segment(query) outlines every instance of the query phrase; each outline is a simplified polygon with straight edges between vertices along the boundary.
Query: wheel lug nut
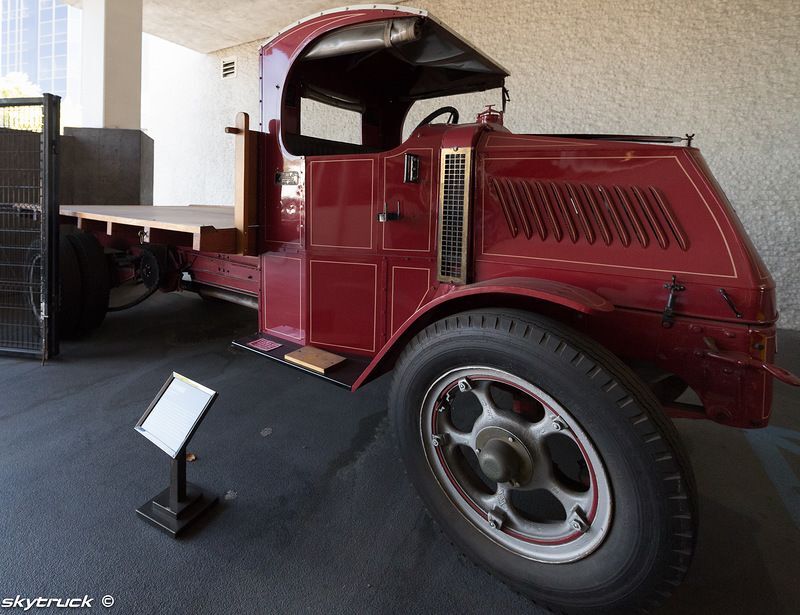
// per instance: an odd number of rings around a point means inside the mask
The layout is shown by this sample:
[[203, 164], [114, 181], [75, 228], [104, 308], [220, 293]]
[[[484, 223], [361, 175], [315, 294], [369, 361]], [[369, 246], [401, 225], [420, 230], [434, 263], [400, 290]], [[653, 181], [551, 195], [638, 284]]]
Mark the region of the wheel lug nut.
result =
[[513, 443], [515, 440], [513, 436], [509, 436], [508, 439], [508, 441]]
[[579, 506], [575, 506], [572, 510], [568, 522], [571, 528], [582, 533], [588, 532], [590, 525], [583, 511]]
[[567, 429], [566, 425], [563, 421], [559, 419], [555, 419], [552, 424], [553, 429], [556, 431], [561, 431]]
[[489, 526], [493, 529], [501, 529], [504, 523], [505, 518], [505, 514], [499, 509], [495, 508], [495, 509], [489, 512], [487, 518]]
[[438, 447], [442, 446], [447, 443], [447, 438], [445, 434], [437, 434], [432, 436], [432, 443], [434, 447]]

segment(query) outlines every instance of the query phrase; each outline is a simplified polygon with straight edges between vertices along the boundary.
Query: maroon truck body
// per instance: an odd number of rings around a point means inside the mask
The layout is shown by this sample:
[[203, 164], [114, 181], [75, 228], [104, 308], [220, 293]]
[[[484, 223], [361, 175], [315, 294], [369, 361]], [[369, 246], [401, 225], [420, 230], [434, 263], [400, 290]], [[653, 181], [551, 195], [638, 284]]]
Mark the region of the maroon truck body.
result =
[[[94, 243], [99, 272], [108, 258], [117, 265], [117, 278], [141, 280], [150, 291], [188, 289], [258, 307], [258, 332], [233, 344], [284, 363], [289, 351], [308, 346], [342, 355], [345, 361], [322, 376], [353, 390], [394, 368], [388, 408], [408, 474], [429, 510], [461, 549], [519, 590], [546, 605], [571, 612], [645, 612], [669, 595], [688, 569], [697, 531], [697, 506], [691, 469], [674, 427], [664, 416], [702, 418], [741, 428], [763, 427], [769, 422], [774, 378], [799, 386], [800, 379], [774, 365], [777, 320], [775, 284], [691, 138], [662, 137], [514, 134], [503, 125], [504, 114], [489, 107], [472, 122], [458, 123], [458, 110], [443, 106], [403, 138], [403, 123], [415, 101], [501, 88], [505, 108], [507, 72], [423, 11], [373, 5], [322, 12], [277, 34], [261, 49], [261, 127], [251, 131], [244, 113], [236, 119], [237, 178], [234, 228], [208, 228], [190, 236], [176, 221], [151, 227], [156, 207], [139, 219], [68, 210], [107, 250], [82, 234], [73, 244]], [[359, 113], [361, 143], [347, 143], [304, 135], [304, 99]], [[95, 288], [97, 275], [83, 270], [83, 287]], [[101, 321], [107, 305], [93, 306]], [[448, 124], [431, 122], [449, 112]]]
[[[365, 10], [323, 15], [299, 24], [271, 40], [262, 50], [262, 155], [260, 161], [259, 239], [260, 263], [260, 332], [279, 339], [372, 360], [352, 388], [389, 369], [399, 347], [423, 326], [446, 314], [483, 305], [527, 306], [551, 314], [597, 339], [624, 359], [647, 363], [682, 378], [700, 396], [702, 411], [674, 404], [669, 410], [677, 416], [704, 417], [741, 428], [766, 425], [772, 397], [772, 374], [760, 365], [772, 363], [775, 351], [775, 284], [697, 149], [689, 147], [513, 134], [502, 126], [502, 114], [485, 114], [474, 124], [424, 126], [400, 143], [399, 134], [408, 103], [389, 110], [382, 126], [392, 126], [380, 139], [397, 145], [383, 151], [333, 155], [291, 155], [287, 149], [285, 135], [299, 132], [300, 114], [287, 100], [294, 60], [328, 31], [365, 21], [406, 16], [405, 12]], [[467, 271], [458, 284], [439, 281], [444, 151], [467, 152]], [[419, 158], [419, 183], [404, 183], [404, 155], [410, 152]], [[675, 293], [673, 318], [663, 318], [672, 275], [685, 290]], [[401, 212], [398, 220], [380, 223], [375, 216], [385, 208]], [[276, 175], [295, 172], [297, 185], [275, 182]], [[370, 144], [371, 128], [365, 121], [363, 141]]]
[[[239, 292], [258, 299], [260, 336], [299, 346], [311, 345], [347, 356], [353, 365], [336, 381], [354, 389], [388, 370], [406, 342], [423, 327], [448, 314], [483, 306], [522, 307], [550, 315], [596, 339], [625, 360], [676, 376], [695, 391], [703, 407], [665, 402], [672, 416], [707, 418], [736, 427], [762, 427], [769, 421], [773, 376], [797, 385], [797, 379], [775, 367], [776, 285], [696, 148], [617, 140], [514, 134], [503, 126], [503, 113], [482, 112], [474, 123], [425, 125], [402, 140], [403, 121], [414, 100], [430, 97], [428, 91], [396, 101], [380, 88], [364, 88], [364, 80], [384, 85], [379, 66], [369, 67], [341, 98], [361, 98], [362, 144], [342, 153], [344, 145], [300, 136], [300, 98], [315, 95], [308, 82], [327, 84], [331, 66], [307, 60], [308, 51], [331, 31], [424, 12], [393, 7], [330, 11], [301, 22], [274, 36], [260, 51], [262, 120], [257, 136], [257, 205], [253, 256], [197, 251], [169, 230], [149, 241], [173, 245], [195, 283]], [[463, 238], [457, 255], [446, 253], [450, 230], [443, 216], [445, 194], [455, 186], [463, 200]], [[456, 93], [503, 86], [506, 72], [480, 54], [487, 77], [460, 80], [442, 93]], [[113, 237], [98, 234], [105, 245], [123, 248], [139, 243], [135, 229], [126, 234], [118, 228]], [[449, 154], [467, 162], [458, 178], [443, 168]], [[418, 180], [403, 181], [408, 154], [418, 161]], [[457, 277], [443, 270], [442, 255], [459, 269]], [[397, 220], [379, 221], [382, 211], [400, 213]]]

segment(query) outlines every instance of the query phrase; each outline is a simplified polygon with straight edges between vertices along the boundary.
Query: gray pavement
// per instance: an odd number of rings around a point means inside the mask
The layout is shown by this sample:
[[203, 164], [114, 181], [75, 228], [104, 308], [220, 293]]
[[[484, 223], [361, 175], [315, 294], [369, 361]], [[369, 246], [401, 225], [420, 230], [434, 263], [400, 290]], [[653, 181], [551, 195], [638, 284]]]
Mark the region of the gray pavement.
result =
[[[0, 358], [0, 597], [81, 596], [99, 597], [112, 594], [117, 613], [321, 612], [330, 613], [531, 613], [540, 611], [463, 558], [431, 523], [406, 480], [389, 433], [385, 412], [388, 381], [385, 377], [354, 394], [246, 352], [229, 349], [228, 341], [256, 330], [255, 312], [236, 306], [204, 302], [191, 295], [158, 296], [132, 311], [109, 315], [103, 327], [87, 340], [63, 344], [63, 356], [42, 367], [34, 361]], [[800, 597], [800, 391], [777, 384], [773, 426], [758, 432], [744, 432], [704, 422], [677, 421], [698, 476], [702, 529], [695, 559], [687, 579], [664, 609], [663, 613], [796, 613]], [[176, 542], [139, 520], [133, 510], [168, 484], [168, 458], [133, 430], [133, 425], [172, 369], [216, 389], [221, 395], [189, 448], [199, 459], [189, 465], [189, 479], [221, 495], [221, 504], [185, 538]], [[781, 331], [779, 363], [800, 373], [800, 333]]]

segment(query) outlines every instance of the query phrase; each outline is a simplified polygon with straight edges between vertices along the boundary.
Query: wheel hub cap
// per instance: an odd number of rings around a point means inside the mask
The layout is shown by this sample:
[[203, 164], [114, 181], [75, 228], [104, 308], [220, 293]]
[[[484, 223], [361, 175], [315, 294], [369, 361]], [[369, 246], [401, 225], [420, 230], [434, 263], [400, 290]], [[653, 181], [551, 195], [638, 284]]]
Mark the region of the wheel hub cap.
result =
[[517, 486], [526, 482], [531, 478], [533, 467], [533, 462], [531, 454], [521, 439], [505, 429], [489, 426], [480, 431], [476, 438], [476, 453], [481, 470], [491, 481], [499, 483], [506, 483]]
[[501, 440], [493, 439], [486, 446], [478, 456], [481, 468], [486, 476], [493, 481], [502, 483], [511, 481], [518, 482], [518, 478], [520, 467], [520, 460], [513, 449]]

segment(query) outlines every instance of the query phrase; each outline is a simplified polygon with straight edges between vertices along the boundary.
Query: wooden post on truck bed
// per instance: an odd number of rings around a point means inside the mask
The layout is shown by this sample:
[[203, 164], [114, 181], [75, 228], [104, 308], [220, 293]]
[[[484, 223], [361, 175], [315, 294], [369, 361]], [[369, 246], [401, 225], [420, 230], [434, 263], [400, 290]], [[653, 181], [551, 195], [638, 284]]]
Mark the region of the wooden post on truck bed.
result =
[[246, 255], [257, 255], [257, 172], [257, 142], [255, 133], [249, 131], [249, 114], [240, 111], [236, 116], [235, 127], [226, 128], [226, 132], [235, 134], [235, 180], [234, 221], [237, 232], [237, 252]]

